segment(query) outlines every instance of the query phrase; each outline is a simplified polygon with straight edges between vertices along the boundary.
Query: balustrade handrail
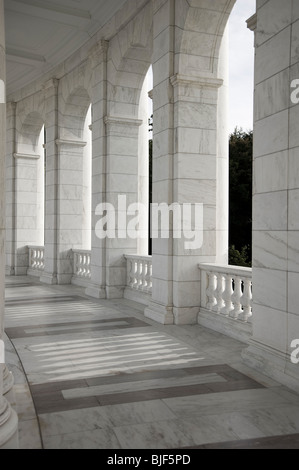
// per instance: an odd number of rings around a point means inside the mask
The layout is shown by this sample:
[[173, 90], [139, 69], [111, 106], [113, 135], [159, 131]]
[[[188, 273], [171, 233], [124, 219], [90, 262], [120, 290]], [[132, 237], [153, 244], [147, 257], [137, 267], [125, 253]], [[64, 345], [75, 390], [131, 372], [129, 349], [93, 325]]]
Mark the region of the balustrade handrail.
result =
[[143, 260], [145, 261], [152, 260], [152, 256], [148, 255], [138, 255], [126, 254], [124, 255], [125, 259], [134, 259]]
[[89, 255], [91, 254], [91, 250], [86, 250], [76, 249], [72, 249], [72, 252], [75, 254], [89, 254]]
[[238, 275], [246, 277], [251, 277], [252, 275], [252, 268], [248, 267], [243, 267], [235, 265], [225, 265], [215, 264], [205, 263], [201, 263], [198, 265], [199, 269], [207, 271], [223, 273], [224, 274], [231, 274]]

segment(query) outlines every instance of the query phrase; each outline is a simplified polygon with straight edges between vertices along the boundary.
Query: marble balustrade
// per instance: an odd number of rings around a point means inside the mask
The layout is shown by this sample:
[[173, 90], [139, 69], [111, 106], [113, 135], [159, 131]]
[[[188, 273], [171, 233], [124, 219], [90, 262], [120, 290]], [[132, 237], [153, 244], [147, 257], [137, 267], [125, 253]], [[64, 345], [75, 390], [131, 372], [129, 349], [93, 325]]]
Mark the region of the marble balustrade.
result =
[[87, 286], [91, 278], [91, 250], [72, 250], [73, 256], [73, 274], [72, 283], [78, 285]]
[[130, 255], [124, 255], [127, 263], [127, 284], [125, 290], [125, 297], [147, 304], [152, 293], [152, 256]]
[[200, 264], [199, 267], [201, 274], [201, 301], [198, 322], [203, 325], [211, 327], [217, 331], [221, 332], [240, 340], [247, 342], [252, 332], [252, 269], [238, 266], [221, 266], [213, 264]]
[[31, 271], [35, 271], [40, 272], [44, 270], [44, 250], [45, 250], [43, 246], [29, 246], [29, 270]]

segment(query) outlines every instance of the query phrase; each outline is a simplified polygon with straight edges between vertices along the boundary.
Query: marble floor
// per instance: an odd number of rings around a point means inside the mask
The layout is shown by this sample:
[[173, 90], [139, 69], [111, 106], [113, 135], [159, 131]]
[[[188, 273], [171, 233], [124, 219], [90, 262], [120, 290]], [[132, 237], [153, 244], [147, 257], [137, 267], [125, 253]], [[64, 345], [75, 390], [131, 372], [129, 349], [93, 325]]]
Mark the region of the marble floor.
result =
[[244, 344], [200, 326], [166, 326], [158, 324], [144, 317], [142, 305], [125, 300], [106, 301], [88, 298], [80, 287], [72, 286], [46, 286], [29, 277], [8, 277], [6, 281], [6, 310], [5, 327], [6, 361], [15, 378], [13, 405], [19, 414], [20, 449], [265, 449], [299, 448], [299, 395], [242, 364], [240, 356]]

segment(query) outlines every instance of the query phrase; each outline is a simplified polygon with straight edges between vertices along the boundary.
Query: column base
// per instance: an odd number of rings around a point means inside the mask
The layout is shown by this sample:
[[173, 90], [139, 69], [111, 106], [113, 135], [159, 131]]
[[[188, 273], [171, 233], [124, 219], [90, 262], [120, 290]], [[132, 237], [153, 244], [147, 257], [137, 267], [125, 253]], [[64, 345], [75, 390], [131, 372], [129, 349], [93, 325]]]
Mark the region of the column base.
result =
[[173, 311], [172, 307], [166, 307], [162, 305], [158, 304], [154, 302], [151, 302], [147, 308], [145, 308], [144, 313], [145, 317], [149, 318], [157, 322], [158, 323], [166, 325], [173, 325], [174, 323], [174, 318]]
[[65, 274], [58, 274], [57, 277], [57, 281], [58, 285], [67, 285], [71, 284], [72, 279], [73, 275], [73, 273], [69, 274], [63, 273]]
[[88, 284], [90, 285], [86, 288], [85, 293], [88, 296], [98, 299], [106, 299], [106, 291], [104, 287], [96, 285], [97, 284]]
[[18, 418], [16, 413], [10, 406], [6, 399], [4, 397], [4, 407], [0, 414], [0, 449], [19, 449], [18, 428]]
[[43, 273], [40, 278], [40, 282], [41, 282], [45, 284], [52, 285], [57, 285], [58, 281], [57, 280], [57, 276], [50, 273]]
[[40, 278], [42, 273], [34, 269], [30, 268], [27, 270], [27, 274], [28, 276]]
[[8, 276], [13, 276], [15, 275], [15, 271], [14, 267], [6, 266], [5, 271], [5, 275]]
[[290, 355], [276, 350], [254, 340], [250, 340], [248, 348], [244, 349], [241, 354], [244, 363], [252, 368], [273, 379], [291, 389], [299, 393], [299, 365], [293, 364], [290, 359]]
[[179, 325], [192, 325], [197, 324], [199, 309], [198, 307], [173, 307], [174, 324]]
[[111, 299], [109, 300], [116, 299], [123, 299], [124, 297], [124, 289], [126, 288], [119, 286], [107, 286], [106, 289], [106, 293], [107, 299]]

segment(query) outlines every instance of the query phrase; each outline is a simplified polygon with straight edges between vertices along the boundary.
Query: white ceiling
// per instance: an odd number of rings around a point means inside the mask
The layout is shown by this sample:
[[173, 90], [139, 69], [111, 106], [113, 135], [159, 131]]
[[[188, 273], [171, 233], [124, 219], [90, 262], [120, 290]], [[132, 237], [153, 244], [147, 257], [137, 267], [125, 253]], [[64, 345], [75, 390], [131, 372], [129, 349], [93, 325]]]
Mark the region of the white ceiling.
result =
[[5, 15], [7, 66], [7, 91], [8, 95], [24, 86], [50, 70], [68, 57], [91, 38], [122, 6], [126, 0], [4, 0], [5, 8]]

